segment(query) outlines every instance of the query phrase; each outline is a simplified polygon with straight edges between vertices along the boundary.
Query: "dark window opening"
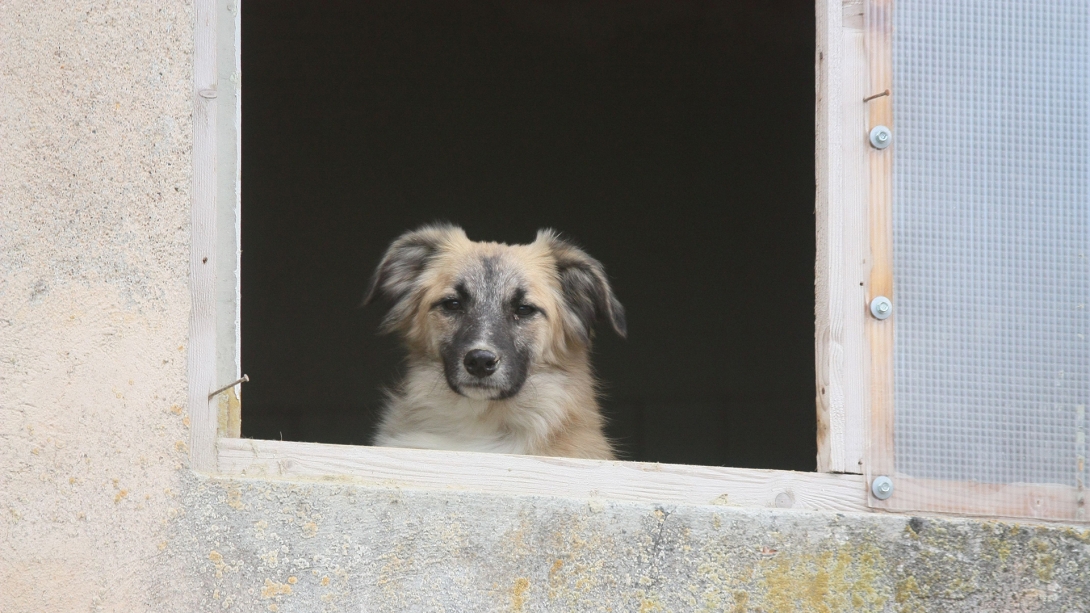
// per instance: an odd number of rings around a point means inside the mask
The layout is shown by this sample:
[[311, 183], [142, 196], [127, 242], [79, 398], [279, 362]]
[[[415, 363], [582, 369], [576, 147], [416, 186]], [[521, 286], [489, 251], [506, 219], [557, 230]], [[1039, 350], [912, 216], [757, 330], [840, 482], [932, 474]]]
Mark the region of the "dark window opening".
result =
[[592, 360], [602, 384], [604, 410], [622, 459], [804, 470], [815, 469], [814, 348], [814, 10], [812, 2], [636, 2], [455, 1], [311, 2], [266, 0], [243, 11], [243, 101], [242, 360], [251, 382], [244, 386], [243, 433], [245, 437], [367, 445], [382, 401], [381, 388], [397, 381], [402, 354], [394, 338], [377, 336], [381, 307], [357, 308], [371, 273], [389, 242], [404, 231], [437, 219], [458, 223], [476, 240], [528, 243], [538, 228], [555, 227], [603, 262], [628, 313], [628, 341], [600, 329]]

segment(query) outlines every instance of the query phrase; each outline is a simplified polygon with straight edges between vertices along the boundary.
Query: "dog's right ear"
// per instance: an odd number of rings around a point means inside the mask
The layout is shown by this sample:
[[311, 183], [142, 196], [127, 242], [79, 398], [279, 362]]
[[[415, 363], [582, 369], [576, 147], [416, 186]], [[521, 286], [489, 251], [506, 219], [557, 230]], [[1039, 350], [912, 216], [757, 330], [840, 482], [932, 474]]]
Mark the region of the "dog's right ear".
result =
[[444, 245], [458, 238], [466, 238], [464, 231], [459, 227], [451, 225], [429, 225], [403, 234], [391, 244], [375, 271], [368, 291], [361, 304], [368, 305], [380, 296], [391, 302], [393, 306], [383, 322], [383, 329], [387, 331], [396, 328], [398, 323], [407, 318], [413, 310], [411, 300], [407, 300], [417, 287], [417, 281], [429, 262]]

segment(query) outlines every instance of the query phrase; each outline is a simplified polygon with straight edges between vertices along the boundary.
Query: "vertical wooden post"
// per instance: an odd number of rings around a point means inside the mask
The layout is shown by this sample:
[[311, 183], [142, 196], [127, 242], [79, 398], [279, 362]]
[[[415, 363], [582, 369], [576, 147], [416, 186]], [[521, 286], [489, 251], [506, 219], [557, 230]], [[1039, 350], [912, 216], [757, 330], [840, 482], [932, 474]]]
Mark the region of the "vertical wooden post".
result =
[[867, 413], [868, 409], [865, 317], [868, 243], [867, 226], [865, 89], [867, 85], [863, 22], [863, 0], [819, 0], [816, 4], [816, 182], [815, 351], [818, 440], [818, 471], [827, 472], [861, 473], [867, 434]]
[[[867, 146], [869, 232], [870, 238], [870, 272], [867, 285], [867, 301], [882, 295], [894, 301], [893, 315], [883, 321], [867, 315], [865, 326], [869, 349], [870, 426], [866, 470], [868, 484], [877, 475], [893, 476], [894, 467], [893, 410], [893, 357], [894, 327], [897, 319], [893, 277], [892, 162], [896, 147], [896, 133], [894, 129], [892, 145], [883, 149]], [[865, 0], [865, 41], [866, 45], [868, 96], [888, 91], [890, 95], [877, 96], [866, 103], [867, 131], [881, 124], [893, 130], [893, 101], [897, 95], [892, 82], [892, 0]], [[869, 497], [873, 506], [883, 506], [882, 501]]]
[[191, 219], [191, 254], [190, 277], [192, 303], [189, 328], [188, 353], [188, 406], [190, 421], [190, 465], [195, 471], [207, 473], [216, 471], [216, 443], [217, 425], [216, 404], [207, 397], [213, 388], [216, 369], [216, 316], [215, 279], [217, 167], [216, 136], [217, 123], [216, 0], [195, 0], [194, 96], [193, 183]]
[[[217, 153], [216, 252], [216, 372], [213, 383], [217, 388], [241, 378], [240, 304], [241, 300], [241, 180], [241, 0], [216, 0], [217, 20], [217, 103], [216, 148]], [[241, 426], [241, 398], [243, 386], [239, 385], [213, 398], [218, 414], [218, 435], [239, 438]]]

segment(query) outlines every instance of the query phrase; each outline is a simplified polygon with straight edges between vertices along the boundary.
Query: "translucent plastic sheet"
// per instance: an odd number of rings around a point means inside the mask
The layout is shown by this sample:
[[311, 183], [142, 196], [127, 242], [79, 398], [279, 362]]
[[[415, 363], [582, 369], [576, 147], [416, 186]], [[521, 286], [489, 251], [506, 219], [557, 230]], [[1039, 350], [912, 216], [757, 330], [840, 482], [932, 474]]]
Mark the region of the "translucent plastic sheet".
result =
[[900, 0], [895, 3], [893, 45], [894, 161], [893, 182], [895, 315], [894, 442], [896, 473], [929, 480], [991, 484], [1051, 484], [1075, 489], [1072, 505], [1086, 484], [1086, 408], [1090, 403], [1090, 46], [1090, 2]]

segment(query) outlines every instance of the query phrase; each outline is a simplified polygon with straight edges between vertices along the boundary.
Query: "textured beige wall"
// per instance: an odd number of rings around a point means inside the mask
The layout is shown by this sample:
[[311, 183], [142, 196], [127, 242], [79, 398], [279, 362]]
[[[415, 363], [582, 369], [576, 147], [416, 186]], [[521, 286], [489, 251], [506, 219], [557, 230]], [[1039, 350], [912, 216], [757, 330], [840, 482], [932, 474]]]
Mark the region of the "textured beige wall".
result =
[[186, 354], [191, 167], [192, 7], [187, 3], [116, 0], [97, 2], [0, 0], [0, 613], [56, 611], [459, 611], [1090, 611], [1090, 529], [974, 521], [588, 501], [446, 492], [417, 492], [337, 483], [307, 484], [198, 478], [187, 468]]
[[192, 6], [187, 2], [3, 0], [0, 4], [0, 611], [139, 610], [148, 596], [162, 589], [159, 572], [146, 572], [160, 553], [171, 518], [178, 513], [179, 478], [186, 476], [185, 414], [191, 125]]

